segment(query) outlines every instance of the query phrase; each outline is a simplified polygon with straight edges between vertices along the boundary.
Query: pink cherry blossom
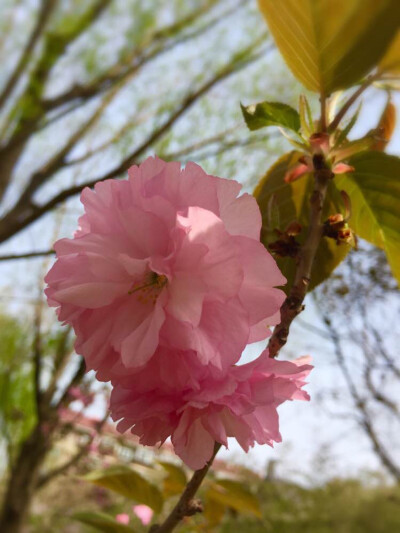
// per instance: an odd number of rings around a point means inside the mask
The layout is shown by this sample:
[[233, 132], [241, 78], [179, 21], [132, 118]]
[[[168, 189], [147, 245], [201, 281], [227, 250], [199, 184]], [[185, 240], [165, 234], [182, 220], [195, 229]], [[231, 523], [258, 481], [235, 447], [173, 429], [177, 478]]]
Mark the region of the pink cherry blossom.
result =
[[121, 514], [116, 515], [116, 521], [120, 523], [125, 525], [129, 524], [130, 520], [130, 519], [129, 515], [125, 513], [121, 513]]
[[261, 218], [255, 199], [246, 193], [238, 197], [240, 186], [237, 182], [208, 175], [196, 164], [188, 163], [184, 169], [176, 162], [167, 163], [157, 158], [148, 158], [145, 162], [129, 169], [129, 180], [109, 180], [97, 183], [94, 190], [85, 189], [80, 197], [86, 212], [79, 220], [79, 228], [72, 239], [61, 239], [55, 245], [57, 260], [45, 278], [48, 285], [46, 292], [49, 304], [56, 307], [60, 321], [72, 325], [77, 336], [76, 351], [85, 357], [87, 368], [96, 370], [98, 379], [106, 381], [133, 374], [148, 363], [159, 346], [194, 352], [203, 365], [210, 365], [216, 371], [224, 371], [237, 361], [246, 344], [266, 338], [269, 334], [268, 326], [279, 323], [279, 310], [285, 294], [276, 287], [286, 283], [273, 258], [259, 241]]
[[149, 507], [146, 505], [141, 505], [136, 505], [132, 507], [133, 511], [138, 518], [139, 518], [143, 525], [147, 525], [150, 523], [153, 516], [153, 510]]
[[[245, 452], [256, 443], [272, 445], [281, 441], [277, 408], [284, 401], [293, 399], [308, 400], [309, 396], [302, 388], [311, 369], [308, 356], [292, 362], [270, 359], [266, 350], [252, 363], [233, 366], [226, 372], [216, 376], [198, 362], [195, 353], [177, 354], [167, 353], [162, 349], [157, 351], [149, 364], [132, 379], [130, 387], [127, 382], [115, 384], [111, 397], [111, 412], [114, 420], [119, 420], [118, 430], [123, 432], [130, 428], [132, 433], [139, 436], [141, 444], [153, 446], [163, 442], [170, 437], [176, 453], [190, 468], [201, 469], [212, 456], [215, 441], [228, 447], [227, 437], [235, 437]], [[162, 366], [167, 357], [170, 364]], [[186, 361], [183, 366], [179, 361]]]

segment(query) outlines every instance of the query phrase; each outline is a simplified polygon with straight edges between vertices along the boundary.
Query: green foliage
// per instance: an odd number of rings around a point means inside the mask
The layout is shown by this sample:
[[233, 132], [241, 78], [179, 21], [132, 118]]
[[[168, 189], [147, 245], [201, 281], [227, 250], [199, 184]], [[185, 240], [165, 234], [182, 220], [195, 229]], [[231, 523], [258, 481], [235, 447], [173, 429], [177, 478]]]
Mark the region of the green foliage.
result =
[[163, 467], [167, 474], [163, 481], [163, 485], [164, 493], [167, 497], [182, 493], [186, 485], [187, 481], [187, 477], [185, 472], [182, 466], [172, 463], [164, 461], [157, 462]]
[[394, 276], [400, 281], [400, 258], [399, 254], [400, 232], [400, 214], [399, 210], [400, 186], [400, 158], [375, 151], [367, 151], [353, 156], [349, 162], [356, 170], [352, 173], [335, 177], [335, 186], [346, 191], [351, 200], [353, 214], [350, 220], [350, 225], [357, 235], [384, 250], [386, 254]]
[[277, 102], [264, 102], [253, 105], [245, 106], [241, 105], [241, 109], [246, 123], [249, 129], [252, 131], [268, 126], [280, 126], [290, 129], [297, 133], [300, 129], [300, 120], [299, 113], [289, 105]]
[[400, 74], [400, 29], [395, 38], [379, 64], [379, 69], [386, 74]]
[[391, 533], [400, 530], [400, 493], [397, 487], [383, 487], [371, 488], [365, 487], [357, 480], [333, 480], [320, 487], [310, 488], [304, 488], [297, 485], [283, 482], [261, 482], [259, 489], [259, 494], [262, 505], [262, 520], [257, 520], [253, 518], [240, 515], [233, 517], [227, 517], [218, 531], [222, 533], [229, 533], [233, 531], [241, 531], [247, 533], [380, 533]]
[[11, 460], [17, 454], [20, 444], [31, 430], [36, 420], [36, 409], [33, 370], [30, 349], [30, 339], [24, 326], [16, 319], [10, 316], [0, 315], [0, 435], [6, 439]]
[[[292, 223], [296, 221], [300, 223], [302, 230], [296, 240], [301, 244], [305, 241], [309, 220], [309, 199], [313, 189], [313, 178], [309, 173], [295, 181], [285, 184], [284, 177], [288, 170], [296, 164], [301, 154], [297, 152], [291, 152], [282, 156], [270, 169], [265, 176], [261, 179], [254, 192], [262, 214], [262, 226], [261, 239], [266, 247], [279, 238], [276, 229], [283, 231]], [[312, 272], [310, 290], [327, 278], [346, 255], [349, 250], [349, 246], [345, 245], [338, 246], [333, 240], [323, 238], [318, 248]], [[327, 200], [324, 207], [323, 219], [334, 213], [338, 213], [343, 209], [339, 192], [333, 183], [330, 183]], [[277, 262], [288, 283], [284, 288], [285, 292], [289, 290], [293, 282], [296, 266], [295, 260], [291, 257], [278, 257]], [[275, 206], [275, 221], [271, 216], [271, 204]]]
[[96, 530], [105, 533], [133, 533], [136, 531], [128, 526], [118, 522], [108, 515], [104, 513], [94, 512], [80, 512], [74, 514], [73, 517], [76, 520], [84, 524], [88, 525], [92, 527]]
[[216, 516], [222, 517], [223, 512], [227, 509], [231, 509], [244, 514], [248, 514], [261, 517], [260, 502], [256, 495], [251, 492], [245, 481], [240, 481], [229, 479], [218, 479], [208, 482], [205, 494], [206, 504], [207, 514], [214, 523]]
[[159, 488], [154, 484], [153, 479], [151, 481], [141, 473], [133, 469], [126, 466], [121, 465], [111, 467], [104, 470], [93, 471], [83, 477], [84, 479], [97, 485], [114, 491], [138, 503], [146, 505], [153, 509], [156, 513], [160, 512], [163, 506], [163, 497]]
[[279, 49], [291, 70], [307, 89], [327, 95], [336, 90], [346, 88], [356, 83], [378, 63], [394, 38], [400, 22], [400, 12], [398, 0], [342, 0], [338, 1], [324, 0], [313, 1], [309, 0], [259, 0], [259, 4]]

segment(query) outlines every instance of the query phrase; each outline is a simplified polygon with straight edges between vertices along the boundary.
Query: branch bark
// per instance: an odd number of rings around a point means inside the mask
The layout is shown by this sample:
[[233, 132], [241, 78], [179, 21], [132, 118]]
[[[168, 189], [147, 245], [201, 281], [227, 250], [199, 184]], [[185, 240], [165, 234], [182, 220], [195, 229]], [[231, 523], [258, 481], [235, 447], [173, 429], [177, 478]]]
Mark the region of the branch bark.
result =
[[323, 235], [323, 227], [321, 217], [329, 181], [334, 177], [332, 172], [327, 165], [322, 154], [315, 154], [313, 157], [314, 175], [314, 190], [310, 199], [310, 220], [308, 234], [304, 243], [300, 251], [300, 258], [297, 267], [294, 281], [288, 296], [285, 300], [281, 308], [281, 322], [275, 328], [268, 344], [270, 357], [276, 357], [282, 347], [286, 344], [291, 324], [294, 319], [304, 308], [303, 302], [307, 292], [310, 281], [311, 272], [318, 247]]
[[364, 398], [359, 395], [357, 388], [353, 380], [347, 365], [345, 356], [342, 349], [340, 339], [327, 314], [323, 311], [314, 297], [315, 304], [319, 307], [321, 317], [333, 343], [335, 355], [339, 366], [341, 370], [351, 396], [358, 411], [361, 416], [360, 425], [369, 439], [375, 452], [383, 464], [398, 483], [400, 480], [400, 469], [391, 458], [381, 443], [376, 432]]
[[56, 0], [43, 0], [40, 8], [35, 27], [28, 40], [25, 47], [13, 72], [0, 94], [0, 108], [2, 107], [14, 89], [30, 60], [32, 52], [41, 36], [48, 21], [56, 5]]
[[150, 529], [150, 533], [171, 533], [184, 517], [193, 515], [203, 510], [201, 502], [193, 499], [197, 492], [202, 482], [206, 476], [212, 464], [217, 453], [222, 444], [216, 443], [214, 449], [213, 455], [206, 465], [201, 469], [196, 471], [187, 485], [178, 502], [165, 521], [160, 525], [155, 525]]
[[[5, 241], [67, 199], [79, 193], [86, 187], [92, 187], [99, 181], [118, 177], [132, 165], [156, 142], [169, 131], [172, 127], [193, 105], [197, 101], [219, 83], [234, 74], [246, 67], [261, 56], [261, 52], [254, 53], [264, 39], [264, 36], [242, 52], [242, 58], [224, 68], [198, 89], [188, 94], [181, 104], [164, 123], [154, 129], [138, 148], [129, 156], [122, 161], [119, 166], [102, 176], [83, 184], [66, 189], [55, 196], [45, 204], [37, 205], [33, 203], [32, 196], [39, 186], [51, 177], [49, 169], [45, 170], [35, 178], [34, 182], [30, 182], [22, 196], [14, 208], [5, 215], [1, 221], [0, 242]], [[54, 164], [51, 168], [53, 173], [63, 167]], [[63, 150], [63, 158], [69, 151]]]

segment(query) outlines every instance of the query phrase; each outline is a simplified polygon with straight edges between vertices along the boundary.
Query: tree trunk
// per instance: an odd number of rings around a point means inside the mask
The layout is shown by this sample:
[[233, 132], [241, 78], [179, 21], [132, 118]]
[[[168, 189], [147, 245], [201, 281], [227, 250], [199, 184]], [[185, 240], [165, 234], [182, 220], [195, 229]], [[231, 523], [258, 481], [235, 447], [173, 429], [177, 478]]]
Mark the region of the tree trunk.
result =
[[0, 533], [20, 533], [29, 510], [30, 505], [37, 481], [40, 467], [50, 447], [50, 435], [45, 432], [41, 426], [37, 425], [23, 444], [13, 467], [12, 468], [4, 500], [3, 507], [0, 519]]

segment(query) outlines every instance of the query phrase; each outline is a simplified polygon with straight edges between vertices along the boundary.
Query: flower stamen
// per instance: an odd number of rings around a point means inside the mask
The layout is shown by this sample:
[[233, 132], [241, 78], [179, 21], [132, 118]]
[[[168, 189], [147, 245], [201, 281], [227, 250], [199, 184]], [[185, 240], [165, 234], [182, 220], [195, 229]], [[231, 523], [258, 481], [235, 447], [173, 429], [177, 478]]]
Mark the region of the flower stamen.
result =
[[147, 303], [150, 299], [154, 304], [162, 290], [168, 282], [168, 278], [164, 275], [160, 275], [152, 271], [147, 274], [144, 283], [136, 282], [128, 293], [130, 295], [139, 292], [138, 300], [143, 303]]

